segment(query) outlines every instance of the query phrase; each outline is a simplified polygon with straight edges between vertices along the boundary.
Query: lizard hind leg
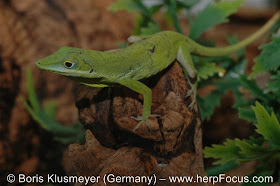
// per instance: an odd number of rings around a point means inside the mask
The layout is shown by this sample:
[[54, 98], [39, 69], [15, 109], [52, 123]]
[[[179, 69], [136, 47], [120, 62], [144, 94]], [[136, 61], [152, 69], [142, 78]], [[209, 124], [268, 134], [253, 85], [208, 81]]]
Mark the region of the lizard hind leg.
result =
[[[188, 73], [189, 77], [188, 81], [191, 87], [191, 88], [187, 93], [186, 97], [188, 97], [194, 94], [194, 98], [189, 107], [192, 111], [193, 107], [193, 105], [194, 105], [196, 101], [197, 87], [197, 70], [195, 69], [193, 61], [190, 54], [190, 47], [185, 44], [183, 44], [179, 47], [177, 57], [178, 62], [182, 65], [182, 66]], [[195, 81], [194, 82], [194, 83], [191, 82]]]

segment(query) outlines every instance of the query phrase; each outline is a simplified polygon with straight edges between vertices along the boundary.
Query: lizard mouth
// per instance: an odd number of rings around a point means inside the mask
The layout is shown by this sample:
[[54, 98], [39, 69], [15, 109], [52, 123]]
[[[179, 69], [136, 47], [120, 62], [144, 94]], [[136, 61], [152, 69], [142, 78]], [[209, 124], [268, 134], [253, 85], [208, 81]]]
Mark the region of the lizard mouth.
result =
[[58, 69], [57, 67], [49, 65], [45, 65], [39, 60], [35, 62], [35, 65], [38, 69], [42, 70], [56, 73], [61, 74], [61, 73]]
[[56, 73], [62, 73], [64, 68], [62, 69], [58, 68], [60, 67], [54, 64], [47, 64], [47, 65], [42, 62], [42, 61], [39, 60], [35, 62], [35, 66], [39, 69], [41, 70], [48, 71]]
[[38, 69], [46, 71], [56, 72], [56, 71], [48, 66], [44, 65], [41, 61], [40, 63], [40, 60], [39, 60], [35, 62], [35, 65]]
[[43, 70], [47, 70], [47, 68], [43, 65], [42, 64], [40, 61], [41, 60], [39, 60], [35, 62], [35, 66], [39, 69]]
[[43, 66], [42, 66], [40, 61], [36, 61], [35, 64], [36, 67], [40, 69], [43, 69]]

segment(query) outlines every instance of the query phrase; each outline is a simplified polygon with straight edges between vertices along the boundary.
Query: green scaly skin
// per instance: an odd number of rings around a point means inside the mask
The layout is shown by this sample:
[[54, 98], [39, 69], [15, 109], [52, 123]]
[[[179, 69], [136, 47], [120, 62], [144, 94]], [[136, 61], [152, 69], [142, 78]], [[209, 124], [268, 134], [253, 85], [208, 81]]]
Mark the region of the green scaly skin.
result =
[[61, 74], [88, 86], [95, 87], [106, 87], [115, 83], [123, 85], [144, 96], [143, 112], [142, 116], [134, 119], [142, 121], [134, 128], [137, 129], [143, 121], [147, 121], [151, 114], [152, 94], [151, 89], [139, 81], [140, 80], [151, 76], [165, 69], [176, 59], [188, 73], [191, 78], [195, 79], [197, 72], [192, 61], [191, 54], [203, 56], [222, 56], [230, 54], [243, 48], [254, 41], [270, 29], [279, 18], [280, 13], [278, 12], [260, 29], [248, 38], [234, 45], [222, 48], [213, 48], [205, 47], [195, 42], [189, 38], [181, 34], [170, 31], [165, 31], [144, 37], [131, 36], [128, 40], [134, 43], [126, 48], [111, 52], [80, 49], [80, 48], [63, 47], [53, 54], [37, 61], [35, 64], [40, 69]]

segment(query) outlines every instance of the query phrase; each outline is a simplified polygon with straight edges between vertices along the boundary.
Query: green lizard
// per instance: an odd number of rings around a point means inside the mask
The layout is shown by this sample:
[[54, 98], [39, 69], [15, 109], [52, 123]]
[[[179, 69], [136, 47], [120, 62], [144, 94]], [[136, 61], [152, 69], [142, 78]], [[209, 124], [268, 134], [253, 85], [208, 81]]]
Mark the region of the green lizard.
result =
[[[144, 99], [142, 116], [134, 119], [140, 121], [135, 128], [135, 131], [144, 121], [148, 127], [148, 119], [151, 115], [152, 95], [151, 89], [141, 82], [139, 80], [149, 77], [165, 69], [176, 59], [188, 73], [190, 78], [195, 79], [197, 72], [192, 61], [191, 54], [202, 56], [224, 56], [239, 50], [254, 41], [271, 28], [280, 16], [280, 12], [278, 12], [259, 30], [246, 39], [234, 45], [222, 48], [213, 48], [205, 47], [195, 42], [189, 38], [181, 34], [170, 31], [164, 31], [144, 37], [132, 36], [128, 39], [132, 44], [126, 48], [115, 51], [107, 52], [68, 47], [63, 47], [53, 54], [37, 61], [35, 64], [40, 69], [61, 74], [88, 86], [95, 87], [105, 87], [117, 83], [129, 88], [143, 95]], [[194, 85], [191, 91], [193, 91], [197, 88]]]

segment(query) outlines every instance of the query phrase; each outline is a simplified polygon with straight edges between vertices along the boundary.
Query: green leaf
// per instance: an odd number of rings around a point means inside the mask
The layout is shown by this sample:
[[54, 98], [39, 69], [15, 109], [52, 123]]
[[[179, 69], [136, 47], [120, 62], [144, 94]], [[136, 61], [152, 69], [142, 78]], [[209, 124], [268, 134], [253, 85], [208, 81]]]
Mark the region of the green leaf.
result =
[[143, 4], [141, 0], [118, 0], [118, 1], [112, 4], [108, 9], [113, 12], [118, 12], [116, 11], [124, 10], [128, 12], [132, 12], [137, 11], [142, 13], [143, 15], [148, 16], [150, 15], [149, 11]]
[[279, 87], [280, 83], [280, 79], [270, 82], [268, 82], [268, 86], [270, 91], [273, 92], [278, 92], [280, 89], [280, 85]]
[[151, 35], [161, 31], [161, 30], [158, 24], [154, 22], [149, 22], [147, 27], [142, 27], [140, 30], [140, 35]]
[[252, 109], [239, 107], [238, 110], [239, 118], [245, 119], [250, 122], [256, 123], [257, 120], [256, 119], [254, 111]]
[[56, 102], [54, 101], [47, 101], [43, 106], [45, 112], [49, 117], [54, 118], [55, 118], [56, 110]]
[[[210, 63], [213, 61], [217, 61], [221, 66], [227, 70], [227, 72], [224, 76], [224, 77], [220, 79], [214, 78], [212, 80], [200, 81], [199, 84], [199, 88], [204, 86], [211, 85], [215, 85], [216, 89], [210, 93], [210, 94], [205, 97], [202, 98], [198, 96], [198, 99], [197, 99], [199, 107], [201, 112], [201, 116], [202, 120], [210, 118], [214, 111], [214, 108], [220, 105], [220, 98], [226, 91], [231, 90], [234, 94], [235, 98], [235, 102], [237, 105], [244, 104], [246, 100], [242, 99], [242, 95], [239, 88], [241, 87], [240, 74], [244, 73], [246, 67], [247, 61], [242, 59], [237, 63], [231, 58], [229, 57], [219, 57], [217, 58], [206, 58], [206, 59], [202, 61], [204, 63]], [[200, 64], [198, 63], [202, 63], [195, 58], [194, 59], [195, 63]]]
[[28, 95], [28, 96], [30, 103], [32, 106], [34, 110], [34, 111], [38, 111], [40, 110], [40, 106], [38, 98], [36, 94], [32, 76], [32, 72], [30, 68], [27, 68], [26, 73], [26, 87]]
[[252, 95], [256, 98], [261, 100], [265, 103], [268, 103], [271, 99], [271, 97], [265, 94], [263, 90], [259, 88], [255, 81], [251, 80], [250, 80], [244, 75], [243, 74], [240, 78], [240, 82], [241, 82], [243, 87], [248, 90], [249, 90]]
[[162, 8], [163, 4], [159, 4], [161, 5], [155, 5], [149, 8], [150, 15], [153, 15], [157, 12]]
[[209, 78], [210, 77], [214, 76], [216, 73], [220, 73], [224, 74], [225, 70], [224, 68], [218, 66], [214, 63], [209, 62], [207, 63], [199, 63], [198, 66], [197, 71], [198, 69], [198, 81], [202, 80], [203, 79], [205, 80]]
[[264, 107], [258, 102], [256, 102], [256, 106], [251, 107], [254, 111], [257, 119], [257, 123], [256, 125], [257, 129], [256, 130], [259, 134], [263, 135], [265, 139], [272, 142], [272, 143], [280, 146], [280, 127], [279, 122], [276, 117], [273, 111], [271, 115], [271, 117], [268, 113]]
[[199, 0], [177, 0], [178, 7], [182, 7], [188, 9], [195, 5], [196, 4], [200, 2]]
[[263, 91], [268, 94], [269, 94], [269, 95], [274, 97], [273, 99], [278, 101], [280, 104], [280, 85], [279, 87], [280, 83], [280, 72], [277, 73], [279, 74], [271, 75], [271, 81], [266, 85], [268, 85], [266, 89]]
[[224, 173], [237, 167], [239, 165], [234, 161], [230, 161], [226, 163], [221, 165], [211, 167], [206, 169], [206, 172], [208, 176], [218, 175], [219, 174]]
[[205, 158], [214, 158], [219, 160], [214, 163], [217, 164], [223, 164], [232, 161], [238, 163], [246, 161], [253, 161], [263, 159], [268, 157], [272, 155], [270, 154], [276, 152], [271, 149], [262, 146], [262, 144], [260, 140], [252, 137], [251, 138], [247, 140], [233, 139], [235, 140], [229, 139], [226, 140], [223, 145], [212, 145], [212, 147], [207, 147], [203, 150]]
[[217, 145], [215, 144], [211, 146], [213, 147], [205, 147], [204, 151], [203, 149], [205, 159], [206, 158], [211, 158], [220, 159], [213, 164], [223, 164], [232, 161], [237, 162], [237, 161], [239, 158], [239, 154], [240, 148], [237, 146], [236, 145], [234, 140], [228, 139], [223, 143], [225, 144], [221, 145]]
[[225, 94], [226, 91], [231, 90], [232, 90], [235, 96], [240, 96], [239, 90], [240, 84], [240, 80], [235, 78], [231, 78], [225, 77], [224, 78], [217, 81], [215, 85], [218, 87], [210, 93], [210, 94], [205, 97], [202, 98], [198, 96], [197, 99], [199, 107], [201, 112], [201, 116], [202, 120], [207, 119], [209, 119], [213, 113], [215, 108], [220, 105], [220, 100], [221, 96]]
[[255, 64], [253, 67], [253, 71], [250, 75], [249, 77], [251, 78], [256, 76], [257, 75], [262, 74], [270, 70], [275, 71], [280, 67], [280, 29], [276, 35], [274, 35], [272, 42], [269, 43], [261, 46], [260, 49], [262, 49], [262, 51], [260, 55], [255, 59]]
[[85, 131], [82, 125], [79, 123], [70, 127], [64, 126], [57, 122], [53, 119], [55, 114], [55, 104], [48, 101], [45, 105], [45, 110], [41, 109], [40, 103], [37, 97], [33, 83], [32, 73], [31, 72], [30, 68], [27, 68], [26, 74], [27, 76], [27, 80], [26, 85], [28, 96], [30, 103], [30, 105], [21, 95], [20, 98], [24, 106], [32, 117], [41, 127], [50, 132], [57, 138], [55, 139], [61, 139], [60, 142], [62, 143], [66, 142], [73, 143], [79, 141], [83, 141], [84, 139]]
[[108, 9], [109, 11], [116, 12], [122, 10], [126, 10], [128, 12], [139, 11], [141, 10], [137, 3], [135, 2], [137, 1], [131, 0], [119, 0], [117, 1], [111, 5]]
[[[266, 149], [258, 144], [255, 144], [255, 143], [248, 140], [245, 140], [235, 139], [235, 144], [240, 148], [240, 152], [239, 153], [247, 156], [248, 157], [247, 162], [248, 160], [252, 161], [254, 160], [263, 158], [269, 151], [270, 150]], [[251, 140], [255, 141], [253, 137]]]
[[220, 100], [221, 94], [218, 92], [214, 92], [203, 98], [199, 96], [197, 96], [197, 101], [199, 108], [201, 112], [201, 118], [202, 120], [209, 119], [212, 115], [214, 111], [215, 108], [220, 105]]
[[[139, 15], [135, 16], [135, 25], [133, 29], [133, 35], [138, 35], [142, 34], [140, 29], [142, 29], [144, 34], [146, 35], [160, 31], [159, 26], [156, 27], [158, 27], [156, 31], [155, 30], [155, 25], [157, 25], [157, 23], [153, 20], [152, 16], [158, 11], [160, 10], [163, 5], [162, 3], [157, 5], [155, 5], [149, 8], [143, 4], [144, 3], [140, 0], [118, 0], [118, 1], [112, 4], [108, 9], [113, 12], [117, 11], [124, 10], [128, 12], [137, 12], [141, 13]], [[152, 29], [151, 26], [154, 30], [150, 30]]]
[[191, 26], [190, 33], [189, 37], [194, 40], [198, 39], [202, 33], [217, 24], [223, 23], [228, 21], [227, 17], [232, 14], [236, 12], [239, 7], [243, 4], [244, 0], [223, 0], [213, 4], [208, 5], [204, 10], [197, 15], [191, 23]]
[[170, 0], [170, 2], [168, 3], [170, 3], [168, 7], [167, 5], [168, 11], [168, 12], [172, 20], [172, 22], [177, 32], [182, 33], [183, 33], [181, 28], [180, 25], [178, 18], [177, 11], [177, 1], [175, 0]]

